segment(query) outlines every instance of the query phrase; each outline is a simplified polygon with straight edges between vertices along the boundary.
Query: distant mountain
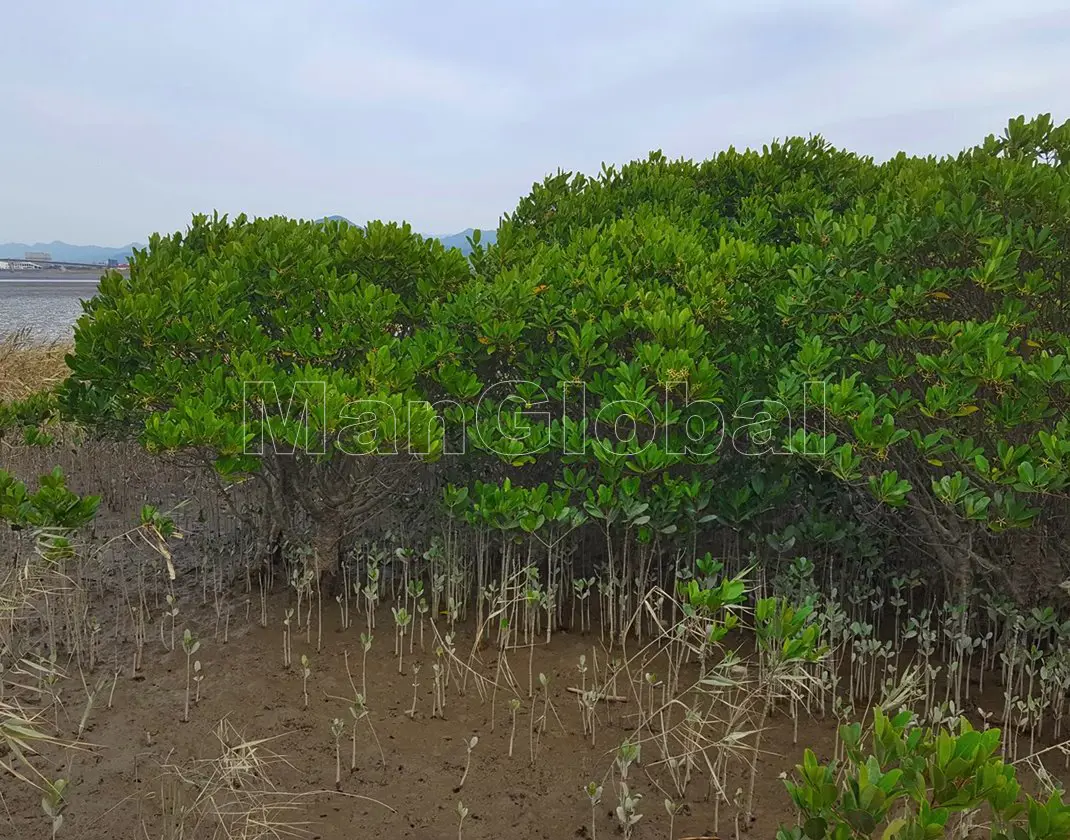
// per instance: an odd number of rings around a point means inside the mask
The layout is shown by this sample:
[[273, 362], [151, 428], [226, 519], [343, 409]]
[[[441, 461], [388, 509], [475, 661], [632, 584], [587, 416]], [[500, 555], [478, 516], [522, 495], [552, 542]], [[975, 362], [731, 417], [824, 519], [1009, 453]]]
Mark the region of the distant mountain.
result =
[[[459, 233], [436, 237], [448, 248], [454, 247], [458, 248], [467, 255], [472, 251], [468, 238], [474, 234], [474, 229], [470, 228]], [[496, 230], [481, 230], [481, 237], [480, 244], [487, 245], [492, 244], [496, 239]]]
[[[91, 263], [105, 263], [110, 259], [116, 259], [123, 263], [130, 259], [132, 249], [146, 247], [140, 243], [131, 243], [123, 247], [113, 247], [90, 245], [72, 245], [58, 240], [48, 243], [0, 243], [0, 259], [23, 259], [27, 252], [48, 253], [52, 260], [60, 262]], [[435, 236], [448, 247], [456, 247], [467, 255], [471, 250], [467, 240], [475, 230], [470, 228], [459, 233]], [[481, 231], [482, 243], [490, 244], [495, 240], [496, 230]], [[330, 215], [316, 221], [338, 221], [355, 224], [341, 215]]]
[[[438, 239], [448, 248], [458, 248], [466, 255], [470, 253], [472, 249], [467, 239], [473, 235], [475, 229], [470, 228], [458, 233], [433, 236]], [[491, 230], [481, 230], [481, 244], [492, 244], [496, 238], [496, 230]], [[330, 221], [339, 221], [354, 225], [356, 224], [345, 217], [337, 215], [330, 215], [317, 220], [317, 222]]]
[[24, 259], [26, 252], [48, 253], [52, 260], [60, 262], [104, 263], [110, 259], [118, 259], [121, 263], [128, 260], [134, 247], [145, 247], [139, 243], [132, 243], [125, 246], [120, 246], [72, 245], [58, 240], [48, 243], [8, 243], [0, 244], [0, 259]]

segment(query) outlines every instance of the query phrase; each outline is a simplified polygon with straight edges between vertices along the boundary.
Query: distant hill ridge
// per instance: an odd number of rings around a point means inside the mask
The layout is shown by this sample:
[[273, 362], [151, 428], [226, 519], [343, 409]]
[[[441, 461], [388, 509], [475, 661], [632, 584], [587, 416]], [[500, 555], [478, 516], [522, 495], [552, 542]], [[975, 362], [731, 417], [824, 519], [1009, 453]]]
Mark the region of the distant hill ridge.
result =
[[[122, 262], [129, 260], [133, 249], [145, 247], [143, 243], [130, 243], [125, 246], [117, 247], [90, 245], [74, 245], [60, 241], [46, 243], [0, 243], [0, 259], [23, 259], [27, 252], [44, 252], [50, 254], [51, 259], [58, 262], [103, 263], [110, 259], [116, 259]], [[456, 247], [467, 255], [471, 250], [467, 240], [475, 230], [470, 228], [458, 233], [436, 236], [447, 247]], [[495, 240], [496, 230], [481, 231], [483, 241], [489, 244]], [[331, 215], [315, 221], [341, 221], [350, 224], [355, 224], [343, 216]]]
[[110, 259], [117, 259], [124, 261], [129, 258], [133, 247], [144, 247], [139, 243], [131, 243], [123, 247], [114, 247], [90, 245], [72, 245], [59, 240], [47, 243], [38, 242], [33, 244], [17, 243], [8, 243], [0, 244], [0, 259], [23, 259], [27, 252], [48, 253], [52, 260], [60, 262], [103, 263]]
[[[466, 255], [472, 251], [468, 239], [474, 232], [475, 228], [469, 228], [458, 233], [443, 235], [436, 235], [422, 234], [426, 237], [438, 238], [447, 248], [454, 247], [459, 249]], [[481, 229], [481, 242], [489, 244], [496, 240], [496, 229], [486, 230]], [[330, 215], [315, 221], [339, 221], [353, 225], [357, 224], [343, 216], [336, 215]]]

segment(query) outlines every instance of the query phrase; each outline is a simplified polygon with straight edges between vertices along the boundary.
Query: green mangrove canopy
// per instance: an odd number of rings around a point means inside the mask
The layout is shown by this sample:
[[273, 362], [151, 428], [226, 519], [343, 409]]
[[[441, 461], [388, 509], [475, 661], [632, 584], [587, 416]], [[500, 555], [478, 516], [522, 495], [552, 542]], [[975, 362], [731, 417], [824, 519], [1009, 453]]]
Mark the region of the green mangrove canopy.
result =
[[[968, 597], [979, 572], [1025, 599], [1051, 598], [1066, 575], [1070, 449], [1067, 282], [1070, 269], [1070, 127], [1044, 117], [1012, 120], [1005, 131], [960, 154], [939, 159], [899, 156], [882, 163], [802, 137], [743, 152], [730, 149], [704, 161], [669, 160], [660, 154], [590, 177], [562, 172], [537, 185], [501, 223], [495, 245], [475, 244], [470, 260], [401, 226], [196, 217], [187, 232], [154, 239], [132, 259], [129, 277], [110, 272], [78, 325], [61, 406], [68, 416], [105, 431], [140, 436], [149, 447], [202, 451], [226, 474], [254, 474], [262, 481], [275, 530], [293, 535], [298, 511], [324, 571], [336, 563], [344, 534], [406, 497], [438, 516], [443, 510], [501, 534], [581, 541], [616, 575], [707, 547], [779, 552], [785, 527], [811, 551], [862, 563], [860, 540], [846, 541], [830, 522], [847, 523], [891, 562], [902, 554], [932, 559], [959, 597]], [[420, 461], [445, 493], [410, 493]]]

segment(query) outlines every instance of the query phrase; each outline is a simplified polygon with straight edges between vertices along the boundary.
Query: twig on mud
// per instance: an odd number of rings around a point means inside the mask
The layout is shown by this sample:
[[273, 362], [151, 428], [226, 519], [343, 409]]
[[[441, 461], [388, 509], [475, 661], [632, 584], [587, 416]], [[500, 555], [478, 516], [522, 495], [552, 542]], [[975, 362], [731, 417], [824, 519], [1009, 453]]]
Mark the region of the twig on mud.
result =
[[569, 685], [566, 690], [574, 694], [581, 696], [594, 693], [596, 702], [598, 700], [609, 702], [615, 702], [624, 703], [628, 702], [628, 697], [617, 695], [611, 695], [600, 692], [595, 692], [589, 691], [585, 692], [578, 688]]

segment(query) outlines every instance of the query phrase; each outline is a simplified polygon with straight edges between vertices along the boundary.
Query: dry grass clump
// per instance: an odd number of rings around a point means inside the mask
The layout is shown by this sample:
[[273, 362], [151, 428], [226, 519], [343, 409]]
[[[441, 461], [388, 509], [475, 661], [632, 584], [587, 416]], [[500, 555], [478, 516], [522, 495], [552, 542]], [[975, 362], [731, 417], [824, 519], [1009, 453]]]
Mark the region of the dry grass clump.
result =
[[65, 356], [71, 349], [70, 342], [56, 340], [45, 342], [36, 339], [29, 329], [24, 328], [5, 335], [0, 334], [0, 402], [22, 399], [34, 393], [55, 386], [68, 375], [69, 370], [65, 362]]
[[[20, 656], [27, 644], [26, 633], [36, 598], [57, 598], [59, 594], [47, 577], [35, 573], [39, 563], [27, 562], [17, 567], [8, 567], [0, 577], [0, 778], [9, 776], [42, 792], [42, 810], [52, 819], [53, 836], [62, 824], [67, 778], [54, 778], [43, 769], [53, 764], [41, 756], [39, 749], [50, 747], [68, 750], [81, 748], [77, 740], [62, 736], [59, 723], [62, 704], [54, 687], [65, 675], [56, 667], [54, 655], [48, 664], [39, 663], [29, 656]], [[0, 803], [6, 808], [2, 791], [5, 785], [0, 783]], [[31, 704], [30, 700], [35, 694], [38, 700]]]
[[196, 760], [186, 766], [167, 762], [162, 767], [158, 805], [162, 836], [168, 840], [176, 840], [204, 836], [231, 838], [235, 840], [274, 840], [306, 836], [308, 824], [295, 818], [301, 813], [300, 796], [286, 793], [270, 778], [269, 771], [279, 765], [289, 765], [284, 757], [269, 750], [267, 746], [274, 738], [247, 740], [228, 720], [222, 719], [215, 730], [221, 753], [215, 758]]
[[0, 700], [0, 769], [29, 785], [37, 788], [50, 782], [38, 769], [32, 757], [37, 754], [37, 748], [48, 745], [70, 746], [69, 742], [47, 732], [48, 724], [38, 724], [39, 712], [31, 713], [22, 706], [16, 697], [6, 697]]

